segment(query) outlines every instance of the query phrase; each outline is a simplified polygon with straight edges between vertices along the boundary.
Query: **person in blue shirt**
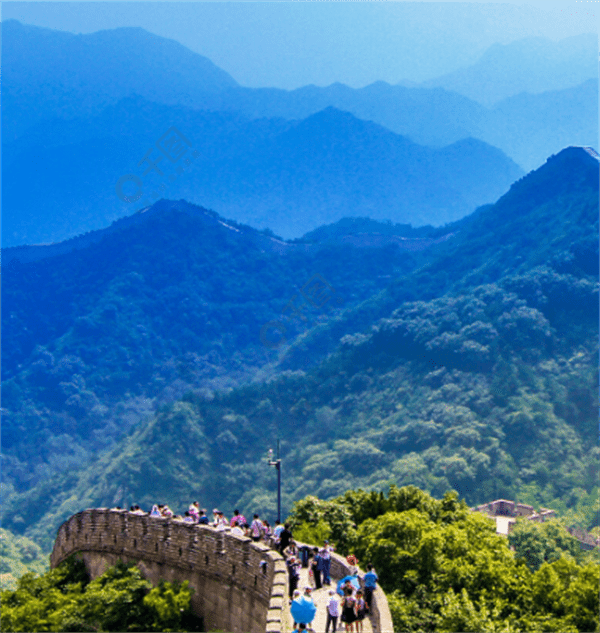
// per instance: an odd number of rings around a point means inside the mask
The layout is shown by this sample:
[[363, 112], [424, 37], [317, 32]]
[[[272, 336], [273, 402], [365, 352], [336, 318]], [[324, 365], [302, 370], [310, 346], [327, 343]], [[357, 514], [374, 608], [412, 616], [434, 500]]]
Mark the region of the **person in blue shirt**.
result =
[[370, 611], [371, 606], [372, 596], [377, 584], [378, 577], [373, 568], [373, 566], [370, 562], [367, 566], [367, 573], [365, 573], [363, 581], [364, 581], [364, 599], [368, 606]]
[[322, 567], [321, 562], [321, 558], [318, 547], [314, 547], [313, 552], [313, 556], [312, 560], [310, 564], [310, 569], [312, 570], [316, 589], [321, 589], [322, 585], [321, 577]]
[[198, 523], [201, 524], [208, 525], [209, 521], [205, 509], [201, 509], [199, 513]]
[[321, 563], [320, 563], [323, 576], [323, 585], [330, 585], [331, 583], [330, 573], [331, 563], [331, 553], [334, 549], [329, 546], [329, 541], [325, 539], [324, 546], [320, 551]]

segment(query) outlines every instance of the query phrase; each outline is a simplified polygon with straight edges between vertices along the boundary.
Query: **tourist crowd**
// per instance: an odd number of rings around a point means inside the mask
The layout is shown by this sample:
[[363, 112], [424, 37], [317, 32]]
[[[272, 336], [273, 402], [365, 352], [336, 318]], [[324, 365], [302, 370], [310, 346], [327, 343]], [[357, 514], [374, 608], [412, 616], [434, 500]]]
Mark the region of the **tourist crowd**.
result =
[[[227, 519], [222, 511], [216, 508], [212, 512], [212, 521], [208, 517], [206, 509], [200, 507], [199, 502], [193, 502], [183, 515], [177, 515], [165, 504], [154, 504], [149, 515], [193, 524], [208, 525], [216, 529], [251, 538], [255, 541], [264, 540], [280, 552], [286, 562], [289, 580], [290, 609], [294, 622], [294, 633], [300, 633], [308, 630], [316, 614], [317, 608], [312, 597], [313, 586], [306, 585], [302, 593], [298, 588], [301, 567], [309, 567], [309, 580], [316, 590], [331, 585], [331, 556], [334, 550], [327, 539], [322, 547], [298, 546], [292, 536], [290, 525], [278, 523], [272, 529], [268, 521], [262, 519], [255, 513], [250, 524], [242, 513], [235, 509], [231, 519]], [[363, 633], [363, 619], [370, 613], [373, 593], [376, 587], [377, 575], [371, 564], [367, 564], [367, 571], [362, 578], [362, 588], [358, 575], [358, 561], [353, 555], [346, 557], [351, 573], [339, 582], [336, 590], [330, 589], [326, 607], [327, 613], [326, 633], [331, 629], [333, 633], [337, 630], [338, 618], [343, 622], [347, 633]], [[148, 515], [137, 505], [132, 505], [129, 511], [134, 514]]]
[[[154, 504], [149, 514], [153, 517], [170, 518], [176, 521], [187, 523], [208, 525], [220, 530], [226, 530], [238, 535], [250, 537], [255, 541], [272, 539], [274, 532], [267, 520], [261, 520], [258, 514], [254, 514], [252, 521], [248, 523], [244, 515], [236, 509], [230, 520], [225, 517], [223, 512], [216, 508], [212, 512], [212, 521], [208, 517], [206, 509], [200, 507], [199, 502], [193, 502], [183, 515], [177, 515], [165, 504]], [[147, 515], [137, 504], [130, 507], [130, 512], [134, 514]], [[283, 524], [281, 526], [279, 532], [283, 531]]]

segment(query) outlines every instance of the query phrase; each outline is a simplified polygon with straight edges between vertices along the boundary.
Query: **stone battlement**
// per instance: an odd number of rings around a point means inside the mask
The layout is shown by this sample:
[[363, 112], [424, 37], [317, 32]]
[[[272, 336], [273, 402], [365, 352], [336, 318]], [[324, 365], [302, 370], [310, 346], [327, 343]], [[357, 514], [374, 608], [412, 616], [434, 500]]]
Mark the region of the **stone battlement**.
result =
[[[187, 580], [193, 590], [191, 605], [194, 613], [203, 618], [206, 630], [221, 630], [233, 633], [289, 633], [292, 629], [288, 605], [288, 575], [286, 565], [280, 554], [262, 543], [203, 525], [182, 522], [171, 519], [135, 514], [125, 510], [99, 508], [86, 510], [74, 515], [59, 527], [50, 562], [52, 569], [74, 553], [82, 558], [91, 577], [96, 578], [119, 560], [137, 564], [143, 575], [155, 585], [161, 580], [182, 582]], [[372, 614], [373, 630], [379, 633], [393, 633], [391, 616], [384, 592], [378, 587], [373, 595]], [[350, 573], [350, 567], [342, 556], [333, 554], [331, 570], [333, 578], [340, 578]]]
[[470, 510], [480, 512], [487, 514], [492, 517], [525, 517], [532, 521], [543, 522], [548, 519], [556, 517], [556, 512], [553, 510], [542, 508], [537, 513], [533, 506], [519, 503], [503, 499], [499, 499], [486, 504], [478, 505]]
[[180, 522], [169, 519], [134, 514], [125, 510], [91, 509], [77, 513], [59, 527], [51, 558], [51, 568], [55, 567], [75, 552], [83, 559], [92, 578], [99, 576], [119, 559], [126, 563], [136, 563], [146, 578], [156, 585], [161, 580], [182, 582], [188, 580], [193, 589], [192, 608], [195, 614], [203, 617], [206, 630], [223, 630], [235, 633], [276, 633], [290, 630], [287, 613], [287, 571], [282, 556], [263, 544], [206, 526]]

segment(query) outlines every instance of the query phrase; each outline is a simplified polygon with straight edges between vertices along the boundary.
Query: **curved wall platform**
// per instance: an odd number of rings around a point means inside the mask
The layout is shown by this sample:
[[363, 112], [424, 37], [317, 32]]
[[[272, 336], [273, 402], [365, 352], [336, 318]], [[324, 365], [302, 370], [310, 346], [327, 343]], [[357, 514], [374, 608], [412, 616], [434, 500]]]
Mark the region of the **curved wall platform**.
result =
[[[219, 630], [234, 633], [288, 633], [292, 630], [288, 605], [288, 576], [285, 562], [278, 553], [264, 544], [209, 527], [145, 515], [137, 515], [127, 511], [100, 508], [85, 510], [74, 515], [59, 527], [51, 558], [52, 569], [74, 553], [82, 558], [91, 577], [96, 578], [119, 560], [136, 563], [143, 575], [155, 585], [161, 580], [182, 582], [188, 580], [192, 589], [192, 608], [195, 614], [203, 618], [206, 631]], [[373, 596], [371, 625], [376, 633], [394, 633], [391, 617], [385, 593], [378, 586]], [[333, 578], [342, 578], [350, 573], [350, 567], [342, 556], [332, 554], [331, 574]]]
[[125, 510], [91, 509], [72, 516], [59, 529], [51, 557], [51, 568], [55, 567], [72, 554], [79, 553], [93, 579], [119, 560], [136, 563], [146, 578], [156, 585], [161, 579], [169, 581], [188, 581], [193, 589], [192, 608], [195, 614], [203, 617], [206, 630], [222, 630], [235, 633], [277, 633], [291, 630], [287, 617], [287, 573], [285, 563], [279, 554], [265, 545], [205, 526], [184, 523], [167, 519], [132, 514]]

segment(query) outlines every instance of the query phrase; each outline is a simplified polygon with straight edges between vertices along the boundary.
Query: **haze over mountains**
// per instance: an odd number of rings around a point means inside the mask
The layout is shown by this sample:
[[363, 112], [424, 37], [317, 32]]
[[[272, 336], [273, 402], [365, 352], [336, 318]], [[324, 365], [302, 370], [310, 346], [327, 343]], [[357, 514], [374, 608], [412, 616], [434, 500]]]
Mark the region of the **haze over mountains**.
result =
[[[324, 89], [311, 86], [292, 91], [244, 88], [205, 58], [173, 42], [138, 29], [119, 29], [80, 36], [24, 25], [12, 19], [3, 24], [3, 138], [5, 174], [3, 228], [3, 245], [56, 241], [102, 226], [131, 211], [113, 194], [117, 179], [137, 169], [139, 160], [165, 131], [157, 126], [151, 129], [150, 116], [177, 126], [192, 139], [200, 155], [192, 174], [183, 176], [156, 197], [183, 198], [259, 228], [268, 227], [288, 238], [348, 215], [368, 215], [400, 222], [443, 224], [497, 198], [523, 172], [542, 164], [546, 157], [569, 144], [595, 145], [597, 140], [597, 79], [590, 69], [591, 37], [581, 36], [553, 43], [540, 39], [491, 48], [475, 67], [453, 78], [440, 78], [443, 87], [401, 87], [378, 82], [358, 91], [336, 83]], [[529, 85], [534, 93], [511, 96], [489, 108], [447, 88], [451, 86], [487, 102], [493, 97], [480, 78], [499, 86], [493, 99], [521, 92]], [[296, 163], [286, 157], [294, 128], [304, 144], [294, 147]], [[508, 72], [513, 79], [500, 87], [499, 77]], [[386, 134], [371, 121], [397, 134]], [[479, 173], [471, 173], [471, 166], [481, 166]], [[483, 143], [502, 149], [503, 155]], [[20, 195], [25, 187], [32, 195]]]
[[540, 37], [532, 37], [503, 45], [498, 43], [491, 46], [473, 65], [425, 82], [421, 85], [429, 87], [440, 87], [466, 96], [487, 106], [491, 106], [502, 100], [525, 92], [535, 94], [577, 86], [592, 78], [597, 77], [597, 50], [598, 39], [595, 33], [571, 37], [556, 42]]
[[192, 103], [200, 99], [205, 92], [213, 92], [236, 86], [235, 80], [204, 57], [194, 53], [177, 42], [154, 35], [140, 28], [124, 28], [98, 32], [83, 36], [22, 24], [15, 19], [2, 22], [3, 72], [3, 136], [9, 142], [41, 120], [57, 117], [71, 118], [100, 113], [103, 108], [129, 96], [136, 95], [163, 103]]

